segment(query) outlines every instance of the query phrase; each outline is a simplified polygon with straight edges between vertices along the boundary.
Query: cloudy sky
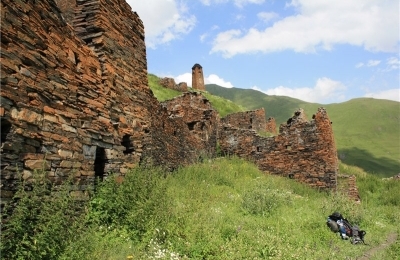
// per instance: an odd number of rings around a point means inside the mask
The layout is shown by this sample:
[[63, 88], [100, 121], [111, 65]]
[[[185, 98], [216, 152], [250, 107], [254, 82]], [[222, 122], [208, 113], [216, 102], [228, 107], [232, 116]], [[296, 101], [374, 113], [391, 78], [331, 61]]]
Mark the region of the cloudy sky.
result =
[[222, 0], [127, 0], [133, 11], [137, 12], [144, 22], [147, 51], [148, 71], [160, 77], [174, 77], [177, 83], [186, 82], [191, 86], [191, 67], [196, 63], [202, 65], [206, 83], [213, 83], [229, 88], [233, 87], [258, 90], [270, 95], [282, 95], [322, 104], [337, 103], [360, 97], [369, 97], [400, 101], [399, 70], [400, 65], [399, 52], [400, 41], [399, 16], [399, 0]]

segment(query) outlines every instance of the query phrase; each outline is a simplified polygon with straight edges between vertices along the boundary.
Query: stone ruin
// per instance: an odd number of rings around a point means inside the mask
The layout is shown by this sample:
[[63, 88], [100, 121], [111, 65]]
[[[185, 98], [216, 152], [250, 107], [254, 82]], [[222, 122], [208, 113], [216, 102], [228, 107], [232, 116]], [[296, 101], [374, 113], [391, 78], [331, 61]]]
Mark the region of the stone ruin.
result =
[[[230, 155], [235, 155], [253, 161], [262, 171], [292, 178], [316, 188], [321, 189], [335, 189], [337, 181], [338, 162], [332, 127], [328, 116], [324, 108], [320, 108], [310, 121], [305, 120], [304, 112], [301, 110], [296, 111], [294, 116], [286, 124], [282, 124], [279, 129], [279, 135], [268, 137], [260, 136], [255, 129], [240, 127], [229, 124], [221, 124], [219, 133], [218, 142], [223, 153]], [[225, 122], [222, 118], [221, 122]]]
[[3, 0], [1, 4], [1, 46], [1, 197], [3, 202], [10, 198], [15, 190], [20, 173], [25, 180], [31, 177], [35, 169], [43, 169], [47, 171], [51, 180], [58, 183], [73, 175], [80, 185], [75, 186], [82, 192], [92, 187], [96, 177], [103, 178], [110, 172], [123, 175], [131, 168], [141, 164], [162, 165], [171, 170], [179, 166], [196, 162], [202, 155], [211, 157], [215, 154], [217, 127], [219, 118], [209, 102], [195, 93], [189, 93], [175, 100], [182, 108], [178, 114], [178, 108], [167, 103], [159, 103], [148, 86], [146, 51], [144, 40], [144, 27], [139, 17], [124, 0], [90, 0], [64, 1], [63, 10], [75, 10], [68, 23], [54, 0], [32, 1]]
[[[141, 164], [162, 166], [169, 170], [173, 170], [180, 166], [198, 162], [202, 158], [213, 158], [216, 154], [216, 148], [218, 143], [223, 153], [253, 160], [261, 170], [295, 179], [321, 189], [335, 189], [338, 163], [331, 125], [325, 109], [319, 109], [312, 121], [298, 120], [302, 114], [293, 116], [290, 123], [281, 126], [278, 135], [271, 137], [262, 137], [257, 134], [257, 129], [267, 129], [263, 110], [252, 111], [241, 114], [245, 121], [234, 115], [221, 119], [208, 100], [201, 93], [185, 92], [180, 96], [162, 103], [158, 102], [148, 85], [144, 26], [139, 17], [124, 0], [85, 0], [67, 1], [57, 0], [25, 1], [1, 0], [1, 102], [0, 106], [1, 126], [1, 199], [3, 203], [11, 198], [17, 187], [19, 178], [30, 179], [36, 169], [44, 169], [53, 182], [60, 183], [72, 175], [78, 184], [73, 187], [76, 194], [82, 193], [93, 188], [95, 178], [104, 178], [110, 173], [116, 173], [123, 177], [129, 169]], [[201, 66], [194, 65], [193, 72], [204, 85]]]
[[192, 68], [192, 88], [197, 90], [204, 91], [205, 91], [205, 87], [204, 78], [202, 67], [200, 64], [196, 63]]
[[164, 87], [167, 88], [178, 91], [182, 92], [186, 92], [188, 91], [188, 87], [186, 82], [181, 82], [178, 84], [176, 84], [174, 79], [172, 78], [165, 77], [159, 80], [159, 84]]
[[267, 130], [266, 125], [265, 115], [265, 111], [264, 108], [263, 108], [252, 111], [240, 112], [227, 115], [227, 116], [221, 119], [221, 123], [237, 127], [237, 128], [248, 129], [252, 129], [259, 132]]

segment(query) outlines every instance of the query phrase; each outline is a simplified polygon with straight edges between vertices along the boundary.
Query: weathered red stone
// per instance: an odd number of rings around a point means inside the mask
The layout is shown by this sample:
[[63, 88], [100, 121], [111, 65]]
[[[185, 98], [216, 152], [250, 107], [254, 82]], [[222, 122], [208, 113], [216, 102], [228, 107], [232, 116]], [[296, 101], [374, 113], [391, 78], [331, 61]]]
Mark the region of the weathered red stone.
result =
[[[215, 156], [218, 142], [224, 153], [250, 159], [263, 171], [289, 177], [322, 189], [331, 189], [336, 186], [337, 160], [332, 128], [325, 110], [320, 108], [312, 121], [307, 121], [301, 110], [285, 124], [280, 126], [279, 134], [270, 138], [260, 136], [255, 132], [276, 129], [271, 120], [266, 123], [264, 109], [230, 115], [220, 121], [219, 115], [204, 96], [195, 92], [186, 92], [174, 99], [159, 103], [148, 86], [146, 52], [143, 23], [124, 0], [80, 0], [64, 1], [60, 0], [24, 1], [2, 0], [1, 13], [1, 102], [0, 106], [1, 124], [1, 167], [2, 202], [9, 198], [15, 189], [19, 171], [28, 179], [34, 170], [43, 169], [48, 172], [51, 180], [59, 184], [70, 176], [74, 176], [84, 189], [93, 186], [95, 177], [106, 177], [110, 172], [124, 176], [129, 169], [141, 164], [160, 165], [170, 170]], [[201, 65], [196, 64], [193, 68], [195, 89], [204, 90], [204, 82]], [[179, 84], [182, 90], [186, 84]]]
[[[321, 189], [334, 189], [336, 186], [336, 178], [338, 170], [338, 163], [335, 145], [331, 123], [324, 108], [320, 108], [314, 118], [314, 120], [307, 121], [302, 110], [296, 111], [294, 116], [288, 120], [287, 124], [281, 124], [279, 135], [271, 137], [263, 137], [258, 135], [253, 126], [253, 121], [247, 120], [249, 126], [247, 127], [239, 121], [240, 127], [230, 124], [232, 121], [222, 119], [223, 124], [220, 127], [218, 140], [222, 151], [227, 154], [234, 154], [247, 159], [254, 161], [261, 170], [295, 179], [299, 181]], [[236, 117], [231, 115], [227, 119]]]

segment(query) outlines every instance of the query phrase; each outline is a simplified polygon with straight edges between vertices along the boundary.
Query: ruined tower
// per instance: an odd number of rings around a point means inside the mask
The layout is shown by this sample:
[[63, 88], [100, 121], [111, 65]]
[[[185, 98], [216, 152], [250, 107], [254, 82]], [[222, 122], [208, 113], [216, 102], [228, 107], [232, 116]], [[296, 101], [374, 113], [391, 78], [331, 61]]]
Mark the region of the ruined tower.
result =
[[192, 88], [194, 89], [201, 90], [205, 90], [204, 79], [202, 68], [202, 67], [200, 64], [196, 63], [192, 68]]

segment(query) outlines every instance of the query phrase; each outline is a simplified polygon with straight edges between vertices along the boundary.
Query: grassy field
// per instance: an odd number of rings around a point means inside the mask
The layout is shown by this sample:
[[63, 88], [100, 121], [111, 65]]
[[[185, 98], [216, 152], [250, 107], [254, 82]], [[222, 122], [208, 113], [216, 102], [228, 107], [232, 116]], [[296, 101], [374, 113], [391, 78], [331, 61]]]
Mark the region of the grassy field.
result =
[[[72, 210], [78, 205], [67, 194], [53, 191], [38, 201], [36, 195], [48, 189], [44, 181], [38, 183], [25, 199], [21, 200], [12, 218], [7, 222], [1, 235], [1, 259], [288, 259], [355, 259], [370, 249], [382, 244], [390, 233], [400, 233], [400, 206], [400, 181], [386, 181], [366, 173], [362, 169], [340, 164], [341, 173], [357, 175], [362, 203], [356, 204], [340, 194], [320, 192], [289, 179], [261, 173], [254, 164], [235, 158], [218, 158], [177, 170], [173, 173], [166, 173], [156, 168], [137, 168], [130, 171], [122, 184], [117, 184], [111, 176], [100, 185], [89, 201], [79, 204], [85, 209], [78, 214]], [[354, 224], [367, 231], [366, 240], [367, 245], [352, 245], [349, 241], [341, 240], [337, 234], [331, 232], [325, 224], [327, 216], [334, 211], [339, 211]], [[371, 259], [393, 259], [400, 254], [399, 239], [395, 244], [382, 251], [378, 251]]]

